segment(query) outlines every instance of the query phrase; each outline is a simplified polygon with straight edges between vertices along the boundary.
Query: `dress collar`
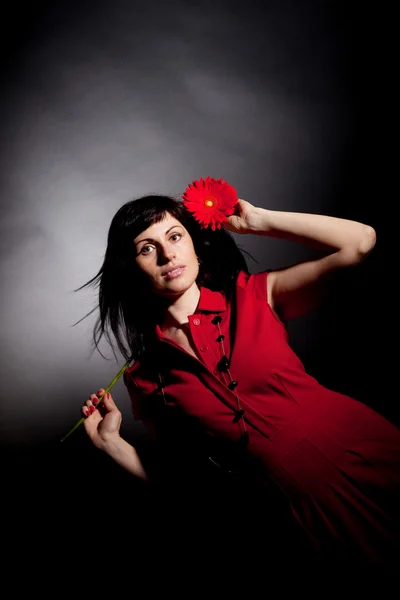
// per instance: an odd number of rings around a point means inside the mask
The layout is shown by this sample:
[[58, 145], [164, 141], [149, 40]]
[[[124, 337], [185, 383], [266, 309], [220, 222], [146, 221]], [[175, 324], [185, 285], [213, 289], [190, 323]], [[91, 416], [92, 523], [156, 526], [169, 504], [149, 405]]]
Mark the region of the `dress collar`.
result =
[[[199, 301], [194, 313], [195, 314], [206, 312], [214, 313], [215, 312], [222, 312], [226, 310], [226, 299], [224, 295], [220, 292], [211, 290], [205, 287], [200, 286], [200, 296]], [[160, 341], [164, 336], [163, 332], [157, 323], [155, 328], [156, 336]]]
[[204, 287], [200, 287], [200, 296], [198, 304], [195, 312], [221, 312], [226, 310], [226, 300], [223, 294], [217, 291], [213, 291], [209, 289]]

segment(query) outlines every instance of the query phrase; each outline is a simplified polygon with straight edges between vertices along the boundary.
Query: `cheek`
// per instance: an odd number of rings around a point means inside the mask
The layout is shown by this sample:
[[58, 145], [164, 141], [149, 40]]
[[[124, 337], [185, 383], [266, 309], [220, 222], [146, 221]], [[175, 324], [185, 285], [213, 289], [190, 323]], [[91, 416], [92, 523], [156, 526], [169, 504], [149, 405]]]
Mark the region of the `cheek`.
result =
[[195, 250], [193, 244], [190, 244], [186, 251], [187, 256], [190, 261], [193, 262], [197, 263], [197, 258]]
[[136, 267], [138, 271], [143, 273], [144, 272], [146, 271], [145, 265], [143, 264], [143, 260], [139, 257], [135, 259]]
[[198, 261], [196, 255], [190, 254], [188, 257], [187, 261], [187, 265], [193, 273], [195, 270], [197, 273], [198, 265]]
[[147, 260], [142, 257], [137, 259], [136, 260], [136, 266], [140, 273], [146, 277], [147, 278], [152, 277], [154, 269], [150, 260]]

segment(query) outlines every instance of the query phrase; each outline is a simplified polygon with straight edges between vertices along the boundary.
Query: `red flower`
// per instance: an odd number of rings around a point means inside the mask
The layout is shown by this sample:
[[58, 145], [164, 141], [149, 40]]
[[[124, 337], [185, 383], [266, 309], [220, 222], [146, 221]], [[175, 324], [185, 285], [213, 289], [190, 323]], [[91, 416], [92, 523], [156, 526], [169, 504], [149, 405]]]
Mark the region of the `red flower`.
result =
[[193, 215], [196, 220], [206, 229], [209, 224], [214, 232], [216, 228], [220, 229], [222, 223], [226, 222], [228, 216], [234, 214], [234, 207], [238, 200], [236, 190], [230, 185], [221, 179], [217, 180], [208, 176], [206, 179], [201, 178], [200, 181], [193, 181], [185, 191], [182, 197], [184, 205]]

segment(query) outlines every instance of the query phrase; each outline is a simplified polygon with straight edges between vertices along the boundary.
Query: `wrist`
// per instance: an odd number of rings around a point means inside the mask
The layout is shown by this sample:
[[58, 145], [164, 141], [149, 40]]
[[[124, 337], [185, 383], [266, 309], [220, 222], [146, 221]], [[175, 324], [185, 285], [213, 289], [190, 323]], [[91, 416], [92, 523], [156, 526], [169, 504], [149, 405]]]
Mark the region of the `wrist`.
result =
[[270, 211], [266, 209], [258, 207], [254, 207], [249, 216], [248, 219], [249, 232], [253, 234], [263, 235], [267, 235], [271, 229], [270, 220]]
[[112, 457], [119, 453], [127, 442], [121, 437], [119, 433], [112, 433], [114, 434], [109, 434], [103, 437], [102, 444], [100, 449]]
[[147, 481], [148, 478], [140, 459], [135, 448], [125, 440], [118, 434], [112, 434], [105, 442], [102, 448], [116, 463], [140, 479]]

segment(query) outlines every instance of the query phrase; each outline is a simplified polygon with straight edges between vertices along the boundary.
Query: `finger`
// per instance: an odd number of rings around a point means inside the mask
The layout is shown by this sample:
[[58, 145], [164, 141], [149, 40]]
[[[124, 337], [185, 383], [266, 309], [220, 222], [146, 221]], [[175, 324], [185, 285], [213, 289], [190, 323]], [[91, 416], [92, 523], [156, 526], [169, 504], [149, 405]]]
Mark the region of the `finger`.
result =
[[107, 393], [104, 397], [104, 401], [103, 401], [105, 408], [109, 411], [116, 409], [117, 407], [110, 393]]
[[82, 408], [82, 411], [85, 417], [87, 417], [91, 415], [96, 410], [96, 406], [99, 402], [99, 400], [95, 394], [92, 394], [88, 400], [86, 400], [85, 404]]
[[97, 392], [97, 394], [92, 394], [91, 397], [92, 402], [98, 409], [103, 410], [104, 398], [104, 394], [105, 390], [101, 387]]
[[97, 406], [99, 404], [100, 400], [98, 396], [94, 394], [92, 394], [90, 398], [91, 402], [94, 406]]
[[98, 429], [99, 425], [102, 420], [102, 418], [97, 408], [95, 411], [83, 420], [83, 424], [87, 432], [91, 438], [97, 437]]
[[87, 402], [81, 409], [81, 411], [85, 417], [89, 417], [90, 416], [96, 411], [96, 407], [91, 403], [90, 404], [88, 400]]

